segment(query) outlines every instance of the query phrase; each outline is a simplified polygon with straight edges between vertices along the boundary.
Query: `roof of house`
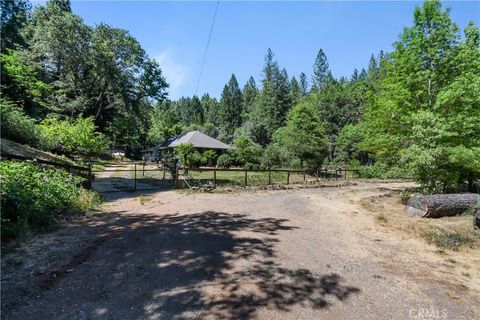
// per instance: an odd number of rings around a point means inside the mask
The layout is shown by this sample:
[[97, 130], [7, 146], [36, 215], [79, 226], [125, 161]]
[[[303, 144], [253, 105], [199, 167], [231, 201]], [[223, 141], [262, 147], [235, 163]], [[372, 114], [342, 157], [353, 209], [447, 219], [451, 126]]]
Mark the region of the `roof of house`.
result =
[[217, 149], [221, 149], [225, 150], [231, 148], [231, 146], [209, 136], [201, 132], [196, 130], [197, 131], [191, 131], [187, 133], [173, 138], [169, 140], [165, 143], [151, 149], [158, 149], [173, 148], [178, 146], [182, 144], [191, 144], [194, 148]]

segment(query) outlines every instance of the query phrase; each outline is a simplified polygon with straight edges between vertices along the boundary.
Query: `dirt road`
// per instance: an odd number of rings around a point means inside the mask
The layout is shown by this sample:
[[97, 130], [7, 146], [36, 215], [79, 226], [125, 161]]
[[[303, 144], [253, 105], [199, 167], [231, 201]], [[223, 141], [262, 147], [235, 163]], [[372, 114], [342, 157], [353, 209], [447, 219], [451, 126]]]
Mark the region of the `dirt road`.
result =
[[105, 213], [88, 220], [72, 222], [58, 231], [33, 239], [18, 252], [5, 258], [2, 285], [2, 315], [7, 319], [476, 319], [480, 318], [479, 273], [472, 274], [469, 282], [461, 282], [442, 261], [434, 255], [434, 248], [419, 240], [403, 238], [378, 229], [372, 217], [365, 214], [357, 200], [386, 193], [390, 189], [404, 188], [405, 184], [361, 184], [353, 187], [247, 193], [185, 195], [170, 190], [140, 197], [140, 193], [113, 193], [104, 207]]

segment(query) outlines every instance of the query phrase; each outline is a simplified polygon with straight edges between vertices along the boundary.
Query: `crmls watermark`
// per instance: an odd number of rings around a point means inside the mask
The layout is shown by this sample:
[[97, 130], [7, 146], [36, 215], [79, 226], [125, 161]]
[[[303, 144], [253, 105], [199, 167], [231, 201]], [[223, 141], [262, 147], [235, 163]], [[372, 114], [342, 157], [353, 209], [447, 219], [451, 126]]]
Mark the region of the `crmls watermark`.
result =
[[432, 307], [428, 308], [411, 308], [409, 311], [409, 319], [425, 320], [427, 319], [432, 320], [443, 319], [447, 319], [448, 315], [446, 309], [440, 309]]

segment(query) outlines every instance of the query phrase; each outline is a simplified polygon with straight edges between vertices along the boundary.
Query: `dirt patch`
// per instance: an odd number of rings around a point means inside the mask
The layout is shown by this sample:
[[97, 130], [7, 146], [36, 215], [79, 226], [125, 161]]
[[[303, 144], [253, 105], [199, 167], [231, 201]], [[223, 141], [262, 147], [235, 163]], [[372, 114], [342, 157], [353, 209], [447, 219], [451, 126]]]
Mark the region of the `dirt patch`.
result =
[[[105, 195], [108, 201], [102, 208], [107, 214], [67, 225], [63, 229], [27, 242], [15, 255], [20, 263], [14, 268], [6, 268], [2, 274], [2, 316], [9, 319], [255, 319], [300, 319], [339, 318], [347, 319], [396, 318], [408, 319], [410, 310], [422, 308], [445, 309], [450, 318], [469, 319], [479, 317], [479, 295], [475, 288], [479, 278], [478, 269], [466, 269], [463, 264], [478, 255], [477, 249], [446, 250], [444, 255], [435, 252], [436, 248], [421, 238], [413, 237], [392, 226], [397, 219], [387, 211], [397, 206], [393, 198], [375, 198], [372, 208], [382, 206], [385, 220], [376, 217], [381, 212], [371, 212], [360, 205], [360, 201], [407, 187], [404, 183], [378, 184], [359, 183], [348, 187], [212, 194], [167, 192], [149, 193], [148, 201], [141, 202], [140, 197], [146, 193], [116, 193]], [[13, 261], [11, 255], [2, 261], [2, 267]], [[461, 257], [462, 251], [469, 256]]]

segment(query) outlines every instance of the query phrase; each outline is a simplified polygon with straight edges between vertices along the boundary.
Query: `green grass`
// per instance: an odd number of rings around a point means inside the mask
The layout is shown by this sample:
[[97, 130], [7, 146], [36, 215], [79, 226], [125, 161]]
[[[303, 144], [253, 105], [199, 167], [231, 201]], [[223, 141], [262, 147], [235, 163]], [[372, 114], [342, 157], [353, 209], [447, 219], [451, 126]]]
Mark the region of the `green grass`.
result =
[[[216, 177], [218, 185], [222, 185], [243, 186], [245, 177], [244, 171], [217, 171]], [[202, 172], [190, 170], [188, 176], [181, 173], [187, 177], [187, 182], [191, 185], [202, 184], [208, 181], [213, 182], [213, 171], [204, 171]], [[247, 172], [247, 185], [251, 186], [267, 185], [269, 181], [269, 172]], [[287, 172], [271, 172], [271, 184], [287, 184]], [[290, 183], [303, 183], [303, 173], [290, 173]]]
[[468, 234], [463, 234], [459, 232], [455, 231], [449, 231], [438, 228], [431, 228], [433, 229], [423, 230], [421, 236], [430, 243], [440, 248], [444, 249], [457, 250], [463, 246], [472, 246], [479, 240], [474, 238]]

